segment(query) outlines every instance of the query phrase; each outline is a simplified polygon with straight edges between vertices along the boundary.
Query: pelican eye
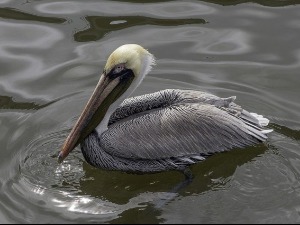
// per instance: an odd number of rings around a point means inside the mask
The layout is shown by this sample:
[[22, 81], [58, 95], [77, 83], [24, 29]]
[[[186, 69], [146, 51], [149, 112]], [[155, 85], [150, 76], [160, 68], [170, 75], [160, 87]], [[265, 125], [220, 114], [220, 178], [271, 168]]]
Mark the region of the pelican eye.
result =
[[127, 70], [125, 66], [125, 64], [121, 63], [123, 64], [119, 64], [112, 68], [107, 74], [107, 75], [110, 79], [114, 79], [118, 77], [123, 75]]
[[113, 74], [117, 74], [124, 70], [125, 69], [125, 65], [123, 64], [119, 64], [115, 66], [112, 71]]

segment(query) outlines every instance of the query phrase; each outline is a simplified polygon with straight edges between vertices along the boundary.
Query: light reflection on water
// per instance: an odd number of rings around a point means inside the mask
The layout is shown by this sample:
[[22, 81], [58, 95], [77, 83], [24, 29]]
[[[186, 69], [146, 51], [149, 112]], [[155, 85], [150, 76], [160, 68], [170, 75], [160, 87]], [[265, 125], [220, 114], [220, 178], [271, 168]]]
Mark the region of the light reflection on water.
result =
[[[150, 3], [130, 3], [126, 1], [69, 1], [0, 1], [0, 59], [1, 74], [0, 87], [0, 139], [2, 148], [0, 160], [0, 222], [32, 222], [59, 223], [63, 222], [170, 223], [216, 223], [299, 222], [299, 173], [299, 144], [300, 136], [299, 109], [299, 76], [300, 56], [298, 15], [299, 7], [296, 1], [258, 1], [236, 5], [237, 1], [154, 1]], [[149, 49], [157, 58], [157, 65], [133, 95], [138, 95], [168, 88], [197, 89], [225, 97], [236, 95], [238, 103], [248, 110], [267, 116], [271, 121], [270, 128], [275, 129], [266, 144], [213, 156], [204, 162], [192, 167], [193, 172], [196, 176], [193, 182], [177, 193], [170, 192], [184, 177], [178, 172], [169, 172], [141, 176], [95, 169], [86, 164], [78, 147], [61, 166], [56, 160], [59, 149], [95, 86], [107, 57], [115, 48], [124, 43], [138, 43]]]

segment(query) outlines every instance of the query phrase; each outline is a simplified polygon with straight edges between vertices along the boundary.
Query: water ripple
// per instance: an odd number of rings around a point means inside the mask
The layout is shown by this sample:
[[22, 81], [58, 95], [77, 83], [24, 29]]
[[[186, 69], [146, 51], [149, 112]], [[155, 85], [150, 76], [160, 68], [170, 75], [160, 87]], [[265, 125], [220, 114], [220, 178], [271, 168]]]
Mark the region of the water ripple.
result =
[[[178, 26], [188, 24], [203, 24], [207, 22], [203, 19], [173, 19], [174, 20], [166, 19], [160, 19], [145, 17], [138, 16], [132, 17], [109, 17], [92, 16], [84, 18], [89, 22], [89, 28], [85, 30], [74, 33], [74, 39], [79, 42], [95, 41], [100, 39], [109, 32], [115, 31], [123, 29], [130, 27], [146, 25], [172, 26]], [[125, 21], [122, 23], [116, 23], [113, 21]]]
[[122, 2], [118, 2], [106, 1], [96, 2], [92, 1], [81, 3], [83, 2], [61, 1], [59, 2], [42, 3], [36, 6], [37, 10], [42, 13], [53, 14], [74, 14], [84, 12], [97, 12], [97, 14], [108, 16], [131, 15], [143, 15], [150, 16], [154, 18], [180, 18], [184, 18], [189, 14], [189, 18], [214, 13], [216, 9], [207, 5], [202, 4], [198, 2], [187, 2], [177, 1], [167, 2], [149, 3]]
[[[94, 0], [78, 1], [74, 0], [52, 1], [23, 0], [19, 1], [0, 0], [0, 40], [0, 77], [0, 142], [2, 147], [0, 161], [0, 223], [41, 223], [152, 223], [271, 223], [282, 222], [296, 223], [300, 221], [300, 169], [299, 165], [300, 157], [299, 147], [300, 133], [299, 72], [300, 66], [299, 25], [299, 0], [261, 0], [151, 1], [98, 1]], [[195, 177], [192, 183], [176, 193], [169, 193], [184, 177], [179, 172], [169, 172], [142, 176], [95, 169], [86, 163], [78, 146], [62, 165], [57, 164], [57, 155], [63, 142], [96, 85], [107, 57], [116, 47], [126, 43], [139, 43], [148, 49], [157, 57], [157, 65], [132, 95], [138, 95], [169, 88], [194, 89], [205, 91], [224, 97], [237, 95], [236, 102], [248, 110], [262, 114], [271, 120], [270, 128], [275, 129], [266, 143], [213, 156], [208, 160], [191, 167]]]

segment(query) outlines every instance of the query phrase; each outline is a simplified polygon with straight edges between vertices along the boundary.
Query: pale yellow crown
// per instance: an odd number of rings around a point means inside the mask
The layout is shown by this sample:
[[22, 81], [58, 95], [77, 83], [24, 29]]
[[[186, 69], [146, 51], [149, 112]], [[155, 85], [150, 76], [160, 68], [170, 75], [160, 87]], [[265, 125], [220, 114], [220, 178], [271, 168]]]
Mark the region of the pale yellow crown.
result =
[[109, 57], [106, 64], [104, 69], [107, 73], [118, 64], [124, 64], [127, 69], [131, 69], [134, 73], [136, 77], [137, 76], [141, 75], [141, 73], [146, 73], [142, 75], [144, 75], [150, 71], [151, 67], [151, 66], [155, 64], [155, 61], [154, 56], [141, 46], [136, 44], [126, 44], [117, 48]]

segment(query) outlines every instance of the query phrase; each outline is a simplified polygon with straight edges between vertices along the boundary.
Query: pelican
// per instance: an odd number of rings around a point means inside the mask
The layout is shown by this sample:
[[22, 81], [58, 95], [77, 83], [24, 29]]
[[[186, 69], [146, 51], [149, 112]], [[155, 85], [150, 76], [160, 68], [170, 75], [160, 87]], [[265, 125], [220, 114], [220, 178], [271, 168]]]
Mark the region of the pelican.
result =
[[241, 148], [263, 142], [267, 139], [266, 134], [273, 130], [262, 128], [268, 125], [269, 120], [255, 113], [250, 113], [234, 103], [235, 96], [223, 98], [204, 92], [193, 90], [168, 89], [140, 96], [128, 98], [150, 71], [155, 62], [154, 56], [140, 45], [134, 44], [127, 44], [119, 47], [109, 56], [99, 81], [92, 95], [63, 145], [58, 157], [59, 162], [62, 162], [75, 147], [80, 144], [84, 158], [92, 166], [108, 170], [118, 170], [133, 173], [153, 173], [171, 170], [182, 171], [187, 178], [191, 178], [189, 166], [204, 160], [211, 155], [237, 148]]

